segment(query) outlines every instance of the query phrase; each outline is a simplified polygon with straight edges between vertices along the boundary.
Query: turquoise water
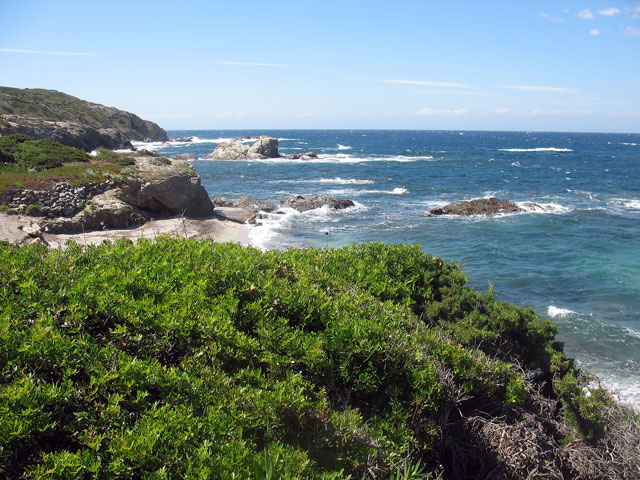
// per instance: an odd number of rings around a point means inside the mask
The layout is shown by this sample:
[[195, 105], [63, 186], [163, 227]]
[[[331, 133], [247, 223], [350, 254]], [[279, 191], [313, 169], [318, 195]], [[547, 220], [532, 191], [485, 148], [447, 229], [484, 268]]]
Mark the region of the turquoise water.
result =
[[[292, 211], [266, 219], [249, 234], [256, 247], [282, 249], [294, 246], [341, 246], [355, 242], [377, 241], [419, 243], [425, 251], [463, 265], [471, 286], [485, 291], [492, 282], [499, 298], [524, 306], [532, 306], [540, 315], [550, 317], [559, 325], [559, 335], [568, 353], [618, 391], [622, 399], [640, 407], [640, 195], [640, 134], [507, 132], [312, 130], [286, 130], [278, 131], [169, 131], [171, 137], [196, 136], [194, 143], [138, 144], [168, 156], [188, 152], [203, 158], [223, 139], [266, 134], [279, 138], [281, 154], [315, 151], [321, 158], [310, 161], [274, 160], [233, 162], [198, 160], [192, 162], [210, 196], [249, 196], [272, 201], [289, 194], [314, 193], [352, 199], [357, 206], [339, 213], [321, 209], [300, 214]], [[504, 198], [521, 204], [527, 212], [483, 218], [425, 217], [420, 214], [446, 203], [490, 196]], [[532, 201], [540, 207], [523, 205]]]

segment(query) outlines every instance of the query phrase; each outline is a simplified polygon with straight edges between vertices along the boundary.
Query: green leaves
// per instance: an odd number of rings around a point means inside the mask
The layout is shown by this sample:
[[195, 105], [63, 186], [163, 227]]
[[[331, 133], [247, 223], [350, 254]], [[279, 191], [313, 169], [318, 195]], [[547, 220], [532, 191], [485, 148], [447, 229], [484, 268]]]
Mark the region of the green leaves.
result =
[[[456, 267], [421, 252], [419, 246], [371, 244], [328, 250], [307, 249], [265, 253], [236, 245], [160, 237], [154, 242], [142, 240], [136, 245], [126, 240], [87, 249], [71, 243], [65, 251], [0, 246], [0, 471], [9, 477], [50, 478], [88, 477], [125, 478], [359, 478], [369, 470], [397, 478], [429, 478], [423, 472], [442, 464], [439, 445], [449, 424], [476, 413], [525, 404], [528, 392], [521, 375], [511, 362], [542, 370], [544, 379], [571, 367], [553, 340], [555, 328], [529, 311], [495, 301], [491, 292], [483, 295], [464, 286], [464, 274]], [[577, 405], [577, 411], [591, 416], [593, 408]], [[567, 386], [568, 399], [580, 394]]]

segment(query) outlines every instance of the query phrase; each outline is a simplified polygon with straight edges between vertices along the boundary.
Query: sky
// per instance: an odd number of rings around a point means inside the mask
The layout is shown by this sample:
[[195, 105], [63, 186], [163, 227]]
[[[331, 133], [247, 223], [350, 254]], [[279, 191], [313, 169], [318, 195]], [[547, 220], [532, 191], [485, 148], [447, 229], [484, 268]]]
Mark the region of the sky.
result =
[[235, 129], [316, 128], [505, 130], [612, 132], [640, 133], [640, 1], [420, 1], [414, 0], [232, 1], [60, 1], [0, 0], [0, 86], [55, 89], [87, 100], [130, 111], [167, 129]]

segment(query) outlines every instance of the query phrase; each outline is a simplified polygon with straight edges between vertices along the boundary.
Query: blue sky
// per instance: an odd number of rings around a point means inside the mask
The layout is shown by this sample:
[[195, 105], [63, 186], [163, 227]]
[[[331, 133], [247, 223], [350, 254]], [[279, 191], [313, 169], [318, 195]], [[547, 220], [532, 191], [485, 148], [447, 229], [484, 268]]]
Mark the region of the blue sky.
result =
[[0, 85], [27, 88], [52, 88], [95, 102], [131, 111], [168, 129], [275, 128], [382, 128], [640, 132], [640, 2], [616, 1], [356, 1], [148, 1], [58, 1], [0, 0]]

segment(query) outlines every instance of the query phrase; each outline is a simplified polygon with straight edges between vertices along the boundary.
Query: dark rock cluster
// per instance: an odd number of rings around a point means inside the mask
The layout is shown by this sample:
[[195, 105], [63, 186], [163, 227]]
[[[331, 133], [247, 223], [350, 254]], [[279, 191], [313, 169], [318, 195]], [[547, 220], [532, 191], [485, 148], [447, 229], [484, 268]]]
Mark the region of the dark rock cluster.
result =
[[75, 187], [68, 182], [56, 182], [39, 189], [30, 188], [10, 189], [3, 194], [3, 201], [11, 211], [36, 216], [41, 216], [50, 218], [59, 217], [71, 217], [84, 208], [88, 201], [95, 196], [115, 187], [113, 182], [104, 182], [90, 183]]

